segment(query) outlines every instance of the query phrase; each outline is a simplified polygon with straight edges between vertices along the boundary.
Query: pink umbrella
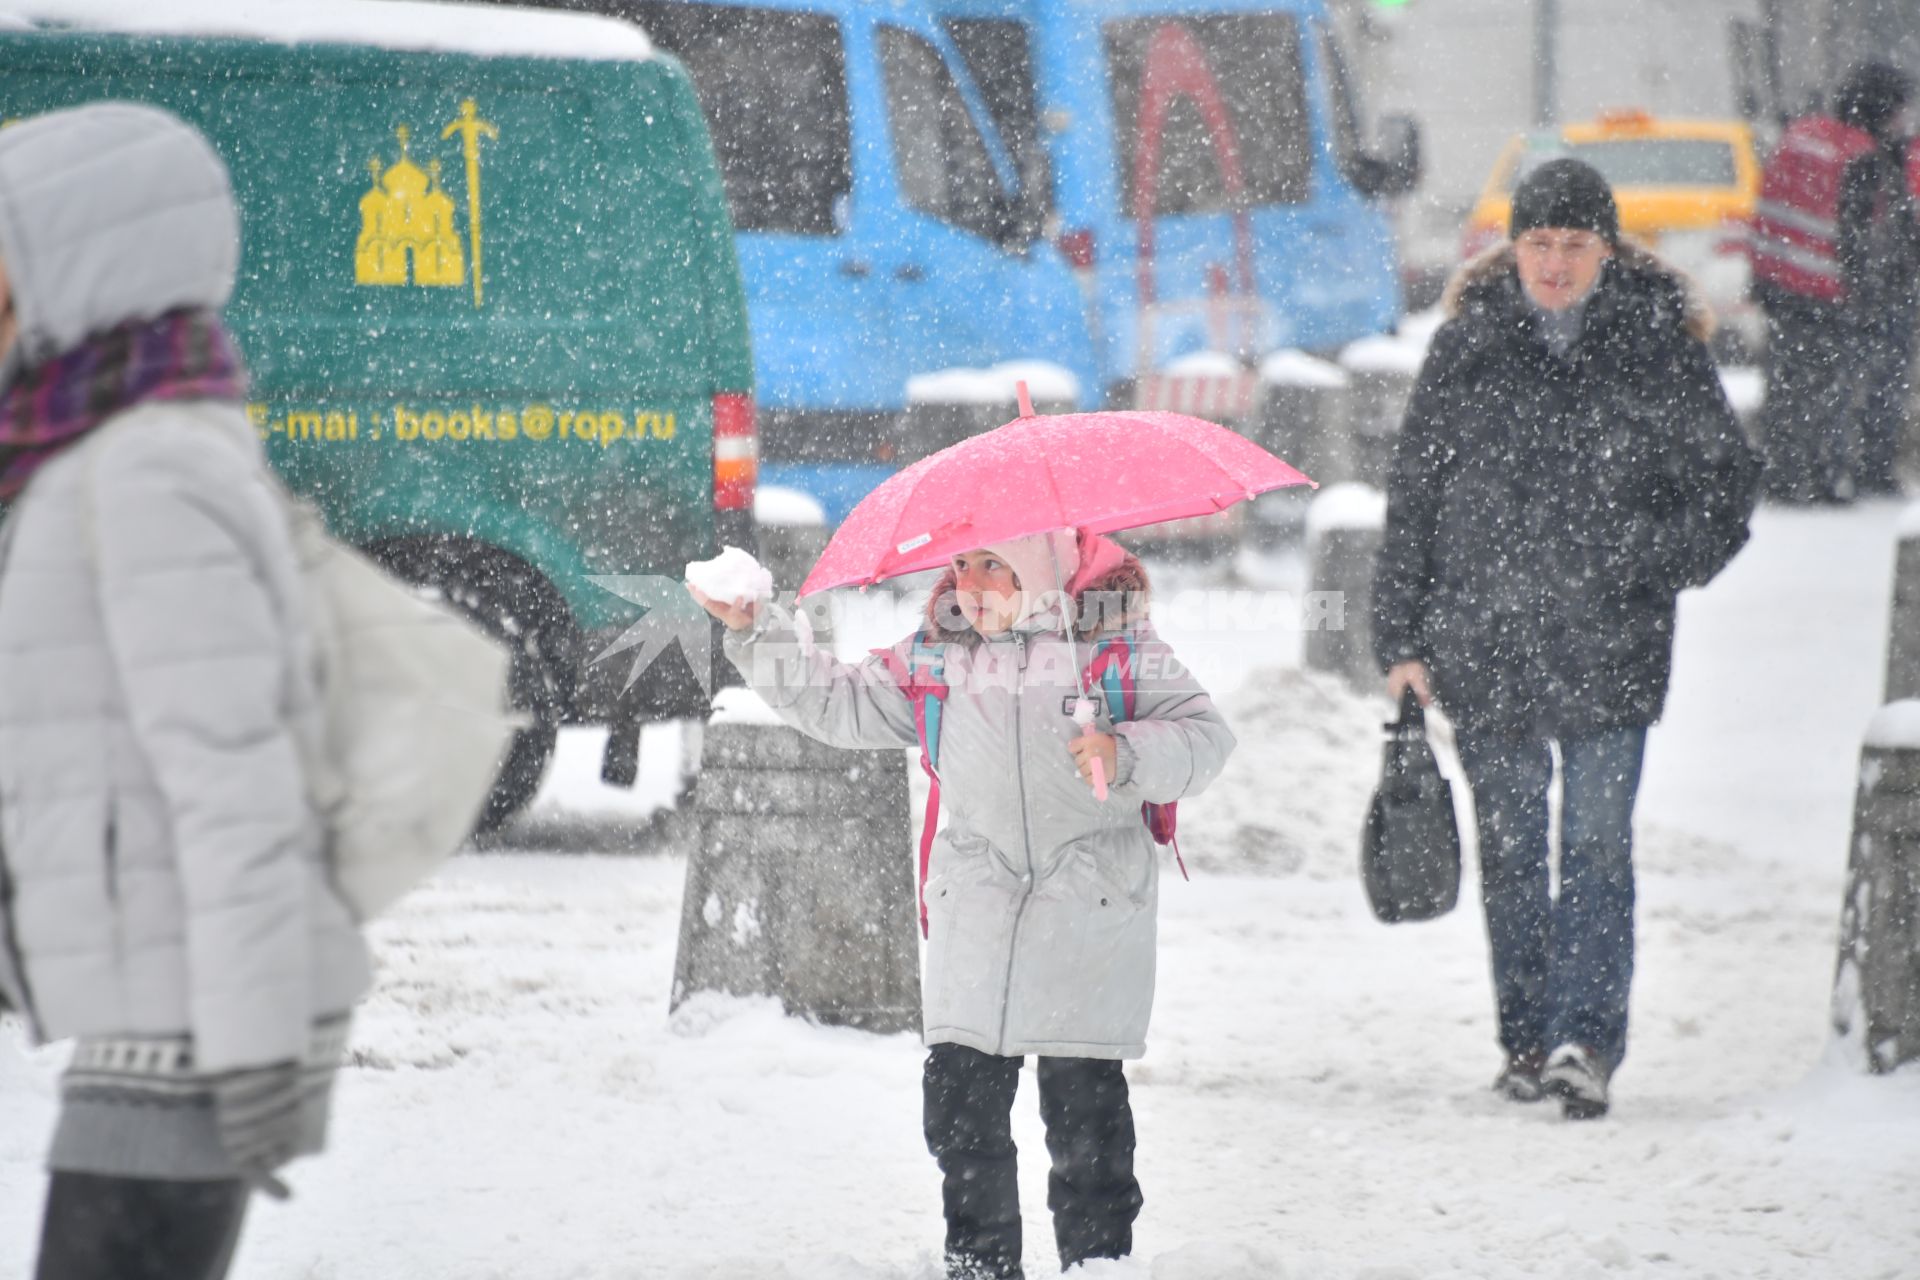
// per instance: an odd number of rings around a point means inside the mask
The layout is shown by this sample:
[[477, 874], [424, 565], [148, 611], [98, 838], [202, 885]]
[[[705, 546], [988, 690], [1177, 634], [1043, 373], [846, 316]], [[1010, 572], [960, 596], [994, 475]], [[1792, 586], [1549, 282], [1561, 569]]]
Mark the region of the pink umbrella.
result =
[[887, 578], [944, 565], [956, 553], [1068, 527], [1101, 533], [1210, 514], [1273, 489], [1313, 483], [1305, 474], [1240, 435], [1210, 422], [1170, 412], [1124, 411], [1038, 416], [1031, 414], [1021, 387], [1023, 417], [954, 445], [899, 471], [867, 496], [841, 524], [799, 591], [802, 596], [836, 587], [872, 584]]

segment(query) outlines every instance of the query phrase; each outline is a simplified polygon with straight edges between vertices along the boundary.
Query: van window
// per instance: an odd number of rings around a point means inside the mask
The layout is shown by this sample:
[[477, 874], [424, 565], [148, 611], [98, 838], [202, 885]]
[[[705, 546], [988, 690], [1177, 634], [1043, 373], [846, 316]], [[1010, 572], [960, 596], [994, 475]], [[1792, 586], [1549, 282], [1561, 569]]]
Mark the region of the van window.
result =
[[681, 0], [641, 0], [632, 10], [651, 38], [685, 63], [695, 83], [722, 172], [734, 225], [739, 230], [827, 236], [837, 232], [836, 205], [852, 191], [850, 124], [843, 43], [838, 23], [830, 16], [779, 10], [685, 3]]
[[1713, 139], [1661, 139], [1645, 138], [1568, 143], [1558, 141], [1525, 155], [1508, 182], [1508, 190], [1534, 169], [1551, 159], [1572, 156], [1592, 165], [1615, 187], [1658, 186], [1735, 186], [1737, 177], [1734, 149], [1729, 141]]
[[1344, 52], [1333, 30], [1325, 24], [1318, 24], [1322, 61], [1326, 68], [1336, 157], [1343, 172], [1349, 175], [1366, 157], [1361, 128], [1361, 108]]
[[[1309, 197], [1312, 152], [1298, 27], [1288, 14], [1255, 13], [1160, 17], [1112, 21], [1104, 29], [1110, 91], [1115, 123], [1115, 157], [1124, 213], [1135, 217], [1135, 163], [1142, 129], [1142, 90], [1149, 58], [1165, 60], [1163, 72], [1183, 83], [1212, 83], [1224, 109], [1226, 132], [1239, 157], [1248, 203], [1255, 206], [1301, 203]], [[1161, 122], [1161, 156], [1154, 210], [1162, 214], [1221, 212], [1231, 207], [1217, 147], [1220, 140], [1199, 96], [1181, 91], [1172, 99]]]
[[1022, 182], [1035, 188], [1025, 193], [1030, 203], [1043, 214], [1054, 210], [1052, 183], [1044, 166], [1038, 114], [1038, 96], [1029, 29], [1025, 23], [1010, 19], [948, 18], [943, 24], [983, 97], [992, 123], [1019, 167]]
[[1009, 235], [1013, 221], [1013, 203], [1001, 184], [986, 147], [944, 59], [930, 42], [902, 28], [882, 24], [878, 30], [896, 168], [903, 196], [908, 206], [996, 242]]

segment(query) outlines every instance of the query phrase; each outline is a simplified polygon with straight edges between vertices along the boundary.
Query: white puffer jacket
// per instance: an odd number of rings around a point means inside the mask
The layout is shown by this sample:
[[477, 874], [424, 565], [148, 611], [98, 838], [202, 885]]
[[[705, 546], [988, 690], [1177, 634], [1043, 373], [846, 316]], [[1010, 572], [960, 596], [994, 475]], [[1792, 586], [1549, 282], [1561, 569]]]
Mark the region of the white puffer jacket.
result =
[[[1067, 744], [1081, 732], [1070, 714], [1088, 644], [1073, 648], [1058, 625], [1039, 624], [986, 641], [942, 645], [945, 683], [938, 765], [946, 821], [933, 846], [925, 893], [929, 924], [923, 983], [924, 1040], [962, 1044], [987, 1053], [1123, 1059], [1143, 1055], [1154, 996], [1159, 868], [1157, 851], [1142, 820], [1141, 805], [1195, 795], [1219, 774], [1236, 741], [1208, 694], [1148, 626], [1132, 632], [1136, 719], [1115, 726], [1097, 699], [1098, 728], [1118, 738], [1118, 776], [1103, 803], [1080, 777]], [[851, 666], [800, 643], [790, 624], [766, 609], [752, 632], [729, 634], [726, 652], [746, 679], [786, 723], [828, 744], [844, 748], [897, 748], [918, 743], [913, 705], [879, 656]], [[900, 663], [911, 661], [912, 638], [893, 646]]]
[[[346, 1011], [368, 985], [368, 958], [352, 920], [327, 883], [321, 824], [309, 800], [297, 742], [318, 730], [318, 711], [298, 573], [285, 516], [268, 486], [264, 453], [238, 405], [206, 402], [136, 405], [42, 467], [9, 513], [0, 579], [0, 984], [41, 1036], [191, 1034], [200, 1069], [221, 1070], [301, 1058], [316, 1019]], [[9, 265], [28, 363], [60, 353], [89, 334], [185, 305], [219, 306], [232, 284], [237, 229], [223, 169], [197, 136], [147, 109], [118, 105], [65, 114], [61, 131], [32, 124], [0, 136], [0, 257]]]

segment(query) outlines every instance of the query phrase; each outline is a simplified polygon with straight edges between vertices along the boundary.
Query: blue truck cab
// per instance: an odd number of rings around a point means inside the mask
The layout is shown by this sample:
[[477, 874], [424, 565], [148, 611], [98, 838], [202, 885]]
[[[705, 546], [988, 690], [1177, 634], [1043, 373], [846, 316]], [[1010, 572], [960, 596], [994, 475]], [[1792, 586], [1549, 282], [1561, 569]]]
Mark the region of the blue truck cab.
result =
[[590, 6], [634, 20], [688, 68], [710, 125], [729, 199], [752, 328], [764, 482], [809, 489], [835, 518], [891, 470], [892, 422], [906, 406], [908, 379], [934, 370], [1043, 359], [1071, 372], [1082, 408], [1136, 403], [1138, 376], [1192, 351], [1225, 351], [1250, 362], [1280, 346], [1331, 348], [1392, 326], [1399, 307], [1393, 242], [1376, 197], [1406, 189], [1417, 170], [1417, 137], [1393, 161], [1365, 155], [1324, 0], [585, 0]]
[[1098, 381], [1075, 274], [1029, 219], [1020, 174], [955, 43], [920, 0], [639, 0], [596, 5], [634, 19], [689, 68], [709, 121], [729, 198], [754, 339], [763, 456], [776, 482], [781, 464], [885, 464], [886, 423], [904, 407], [907, 380], [916, 373], [1036, 354], [1069, 368], [1085, 388]]
[[1418, 176], [1418, 134], [1403, 120], [1390, 158], [1366, 152], [1347, 68], [1323, 0], [930, 0], [940, 22], [963, 51], [1011, 148], [1043, 155], [1042, 188], [1032, 193], [1054, 242], [1080, 273], [1101, 391], [1110, 398], [1143, 374], [1196, 351], [1222, 351], [1250, 360], [1281, 347], [1329, 349], [1393, 326], [1400, 306], [1393, 240], [1378, 198], [1408, 190]]

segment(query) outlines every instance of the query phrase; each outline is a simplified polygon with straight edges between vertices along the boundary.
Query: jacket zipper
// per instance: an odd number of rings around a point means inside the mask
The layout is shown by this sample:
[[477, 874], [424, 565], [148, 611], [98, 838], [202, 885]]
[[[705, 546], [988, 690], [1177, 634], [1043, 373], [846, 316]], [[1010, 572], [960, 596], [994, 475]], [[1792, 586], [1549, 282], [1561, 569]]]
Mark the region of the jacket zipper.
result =
[[1026, 633], [1016, 632], [1017, 676], [1013, 699], [1016, 776], [1019, 793], [1025, 860], [1025, 869], [1022, 876], [1023, 889], [1009, 937], [1000, 1029], [996, 1042], [998, 1049], [1004, 1057], [1010, 1013], [1014, 961], [1025, 910], [1032, 896], [1034, 879], [1030, 822], [1024, 784], [1023, 736], [1021, 726], [1024, 677], [1028, 659]]
[[119, 901], [119, 872], [117, 842], [117, 823], [110, 804], [105, 833], [106, 886], [109, 900], [117, 905]]

